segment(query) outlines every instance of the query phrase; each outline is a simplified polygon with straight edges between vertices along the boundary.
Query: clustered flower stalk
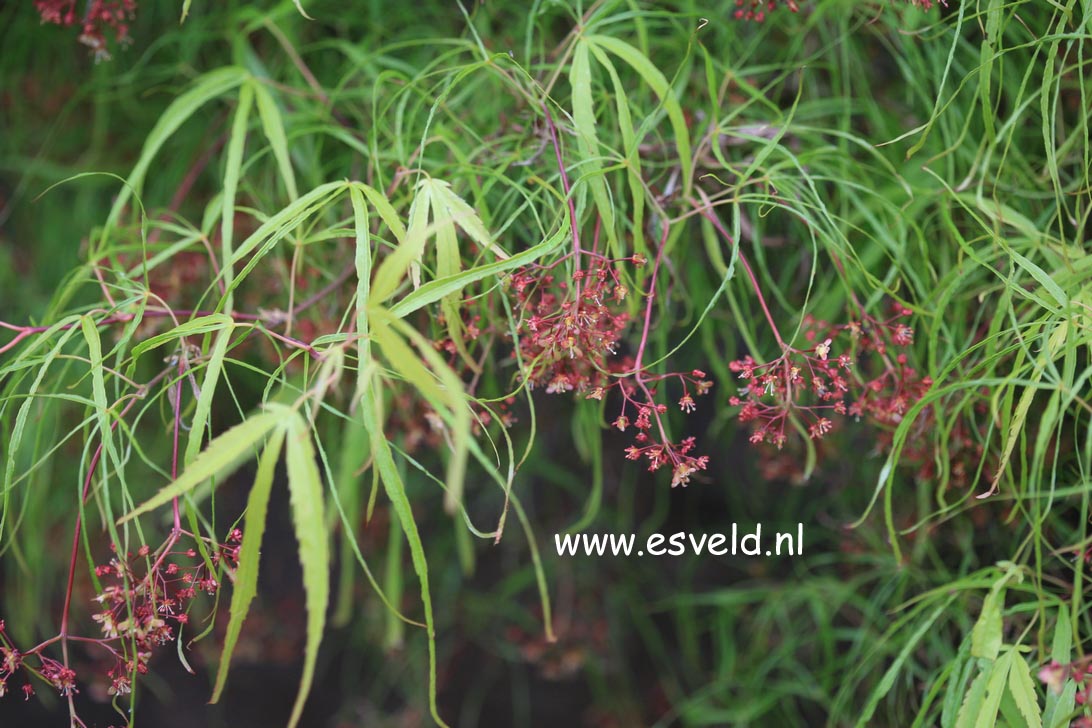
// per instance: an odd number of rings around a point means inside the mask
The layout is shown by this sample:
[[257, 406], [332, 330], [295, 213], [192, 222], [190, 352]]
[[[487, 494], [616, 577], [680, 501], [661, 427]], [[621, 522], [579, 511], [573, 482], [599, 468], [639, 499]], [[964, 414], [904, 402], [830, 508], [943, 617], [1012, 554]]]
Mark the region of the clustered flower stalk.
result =
[[[869, 314], [851, 292], [854, 314], [849, 323], [834, 325], [805, 314], [801, 329], [806, 346], [797, 347], [784, 340], [772, 316], [757, 279], [745, 255], [740, 251], [738, 256], [781, 353], [775, 359], [759, 363], [750, 353], [728, 365], [744, 384], [728, 401], [730, 406], [739, 407], [738, 420], [751, 425], [750, 443], [757, 445], [767, 442], [780, 450], [799, 425], [813, 441], [823, 438], [834, 430], [836, 419], [851, 417], [858, 421], [865, 417], [882, 428], [898, 425], [911, 406], [927, 393], [933, 382], [910, 365], [908, 354], [896, 350], [912, 345], [914, 333], [906, 321], [913, 311], [895, 303], [890, 316], [881, 320]], [[702, 208], [701, 213], [727, 242], [732, 238], [712, 209]]]
[[[167, 538], [156, 550], [144, 544], [136, 552], [117, 555], [115, 544], [110, 545], [115, 554], [108, 564], [94, 566], [97, 611], [90, 616], [101, 630], [101, 637], [75, 635], [71, 626], [72, 606], [83, 522], [81, 510], [76, 514], [65, 594], [58, 634], [29, 649], [20, 651], [9, 637], [4, 620], [0, 618], [0, 698], [10, 691], [10, 680], [19, 672], [27, 676], [20, 689], [26, 700], [35, 694], [34, 677], [52, 686], [67, 701], [72, 725], [85, 727], [75, 707], [74, 696], [79, 693], [77, 672], [71, 667], [69, 644], [75, 640], [103, 650], [113, 659], [107, 674], [110, 695], [123, 696], [131, 693], [133, 676], [146, 673], [154, 649], [176, 638], [172, 624], [183, 625], [188, 622], [188, 604], [201, 592], [214, 595], [220, 588], [217, 573], [234, 574], [242, 532], [235, 528], [223, 545], [182, 529], [178, 499], [172, 501], [173, 526]], [[171, 478], [177, 478], [179, 467], [179, 434], [181, 430], [182, 385], [187, 373], [186, 356], [178, 356], [161, 372], [131, 395], [110, 428], [114, 431], [135, 404], [172, 372], [178, 375], [169, 396], [173, 411]], [[101, 441], [92, 454], [80, 496], [85, 502], [104, 450]], [[203, 559], [195, 548], [177, 549], [182, 536], [197, 541], [210, 556]], [[16, 339], [6, 349], [23, 338], [40, 331], [34, 327], [3, 326], [18, 333]], [[46, 650], [60, 643], [61, 660], [51, 657]]]
[[[685, 415], [696, 410], [695, 396], [705, 395], [713, 386], [703, 372], [656, 374], [649, 372], [645, 361], [657, 283], [670, 226], [665, 220], [646, 294], [641, 336], [634, 358], [618, 356], [619, 341], [631, 318], [621, 307], [629, 292], [617, 273], [620, 265], [644, 266], [649, 261], [640, 254], [614, 259], [598, 253], [598, 223], [592, 248], [588, 251], [581, 243], [575, 207], [553, 119], [547, 108], [545, 116], [571, 221], [573, 239], [572, 252], [549, 266], [532, 266], [515, 272], [508, 283], [521, 316], [517, 327], [524, 379], [529, 387], [545, 386], [547, 393], [578, 392], [587, 399], [602, 400], [617, 389], [620, 409], [612, 424], [620, 430], [636, 429], [635, 442], [625, 452], [629, 460], [646, 459], [650, 472], [666, 467], [672, 472], [672, 486], [687, 485], [695, 472], [707, 469], [708, 457], [692, 455], [696, 440], [691, 436], [676, 442], [669, 435], [664, 419], [668, 406], [658, 399], [657, 385], [677, 380], [682, 392], [677, 404]], [[561, 281], [552, 271], [559, 264], [571, 258], [573, 262], [571, 277]]]

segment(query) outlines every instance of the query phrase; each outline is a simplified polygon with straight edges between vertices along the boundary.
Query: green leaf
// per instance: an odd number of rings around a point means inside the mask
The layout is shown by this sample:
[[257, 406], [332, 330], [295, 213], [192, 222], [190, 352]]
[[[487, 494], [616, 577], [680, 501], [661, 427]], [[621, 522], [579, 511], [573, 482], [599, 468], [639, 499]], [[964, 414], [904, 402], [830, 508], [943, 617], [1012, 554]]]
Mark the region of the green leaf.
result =
[[[455, 374], [426, 338], [399, 319], [394, 318], [383, 308], [371, 308], [373, 341], [380, 347], [395, 371], [405, 380], [412, 383], [451, 429], [452, 456], [449, 461], [446, 476], [445, 509], [453, 514], [461, 502], [466, 470], [470, 437], [470, 413], [465, 404], [464, 391], [461, 379]], [[405, 342], [411, 340], [420, 356]], [[427, 368], [420, 360], [421, 356], [429, 363]]]
[[990, 0], [986, 11], [985, 34], [980, 50], [980, 62], [979, 91], [983, 123], [986, 131], [985, 135], [988, 140], [992, 142], [995, 135], [994, 119], [995, 111], [991, 89], [991, 80], [994, 61], [1000, 55], [999, 51], [1001, 38], [1002, 16], [1004, 5], [1004, 0]]
[[282, 116], [276, 102], [263, 84], [255, 82], [253, 87], [260, 119], [264, 133], [271, 146], [281, 176], [290, 200], [298, 199], [298, 192], [293, 168], [288, 149]]
[[995, 662], [986, 686], [986, 690], [981, 709], [976, 718], [973, 728], [996, 728], [997, 717], [1002, 699], [1004, 695], [1013, 659], [1014, 651], [1010, 649], [1003, 653]]
[[481, 265], [454, 275], [429, 281], [416, 290], [410, 293], [389, 308], [391, 315], [401, 319], [423, 307], [461, 290], [468, 285], [489, 276], [526, 265], [548, 254], [557, 248], [570, 237], [570, 228], [566, 218], [561, 228], [551, 237], [535, 246], [505, 259]]
[[27, 356], [39, 348], [44, 348], [54, 335], [60, 334], [53, 346], [37, 365], [37, 374], [17, 412], [2, 459], [4, 476], [0, 492], [3, 496], [0, 506], [0, 537], [5, 533], [8, 515], [11, 510], [9, 506], [9, 497], [12, 490], [17, 459], [16, 455], [21, 447], [31, 407], [35, 404], [35, 396], [56, 359], [68, 341], [79, 329], [73, 325], [80, 322], [81, 317], [74, 315], [60, 320], [30, 344], [27, 350], [21, 353], [21, 357]]
[[199, 453], [204, 434], [207, 428], [213, 400], [234, 326], [233, 323], [219, 330], [205, 369], [205, 374], [200, 389], [182, 464], [187, 467]]
[[1009, 460], [1018, 442], [1033, 401], [1039, 390], [1035, 385], [1044, 377], [1046, 365], [1055, 359], [1068, 339], [1071, 329], [1069, 321], [1061, 321], [1056, 325], [1049, 338], [1046, 350], [1039, 357], [1039, 365], [1033, 369], [1030, 379], [1030, 386], [1026, 386], [1009, 422], [1005, 444], [989, 491], [985, 494], [978, 496], [980, 498], [996, 492], [1008, 465]]
[[977, 667], [977, 661], [969, 656], [970, 639], [964, 639], [961, 644], [959, 652], [952, 665], [946, 688], [946, 692], [942, 707], [940, 722], [941, 728], [951, 728], [955, 721], [961, 703], [960, 699], [965, 696], [968, 685]]
[[280, 407], [254, 415], [218, 436], [195, 458], [177, 479], [162, 489], [153, 497], [121, 518], [119, 524], [155, 509], [186, 493], [210, 478], [222, 479], [235, 471], [251, 456], [253, 449], [285, 416]]
[[430, 186], [434, 215], [438, 221], [444, 216], [456, 225], [482, 248], [502, 260], [509, 258], [507, 253], [497, 245], [476, 211], [464, 200], [452, 191], [448, 182], [436, 179], [427, 179], [422, 182]]
[[179, 325], [169, 330], [153, 336], [134, 346], [131, 352], [130, 363], [128, 369], [130, 374], [135, 371], [137, 360], [145, 353], [166, 343], [181, 339], [185, 337], [198, 335], [233, 327], [234, 323], [233, 319], [225, 314], [211, 314], [194, 318]]
[[893, 687], [896, 679], [904, 664], [924, 636], [947, 607], [951, 604], [952, 598], [949, 598], [926, 617], [911, 636], [907, 638], [902, 649], [869, 697], [860, 715], [856, 724], [858, 728], [868, 725], [880, 701]]
[[[246, 258], [247, 262], [226, 287], [228, 292], [233, 291], [250, 271], [259, 265], [265, 255], [281, 240], [285, 238], [288, 234], [346, 191], [346, 183], [342, 181], [325, 183], [306, 193], [267, 219], [235, 249], [231, 261], [233, 265]], [[224, 277], [226, 272], [220, 271], [220, 277]]]
[[1035, 686], [1031, 674], [1031, 669], [1022, 655], [1014, 649], [1013, 652], [1012, 665], [1009, 672], [1009, 690], [1021, 715], [1025, 721], [1024, 725], [1028, 728], [1041, 728], [1042, 724]]
[[420, 276], [419, 269], [425, 247], [430, 231], [427, 225], [428, 214], [431, 203], [430, 187], [419, 185], [409, 213], [409, 225], [403, 240], [399, 244], [395, 251], [386, 257], [376, 271], [371, 285], [370, 304], [381, 303], [387, 300], [398, 287], [404, 275], [409, 271], [415, 287], [419, 284]]
[[429, 585], [428, 563], [404, 485], [393, 459], [389, 444], [379, 424], [379, 402], [376, 397], [376, 386], [365, 387], [360, 409], [363, 423], [369, 434], [372, 445], [372, 455], [382, 483], [407, 539], [413, 565], [419, 581], [427, 634], [429, 662], [429, 698], [431, 715], [437, 724], [447, 728], [447, 724], [439, 717], [437, 700], [435, 625]]
[[140, 157], [127, 179], [128, 184], [122, 187], [109, 213], [105, 227], [109, 229], [115, 226], [122, 211], [133, 194], [140, 194], [144, 180], [152, 163], [162, 146], [168, 142], [179, 127], [203, 105], [244, 82], [250, 75], [241, 67], [229, 66], [207, 73], [196, 80], [190, 90], [182, 94], [170, 104], [147, 137], [141, 151]]
[[290, 502], [306, 596], [307, 630], [303, 672], [296, 701], [288, 724], [289, 728], [297, 726], [313, 681], [318, 652], [324, 630], [329, 599], [330, 561], [328, 539], [324, 514], [324, 495], [322, 481], [311, 439], [311, 431], [303, 417], [297, 414], [286, 422], [286, 458]]
[[[99, 431], [104, 453], [108, 459], [116, 463], [120, 460], [114, 444], [113, 431], [113, 424], [111, 420], [111, 408], [107, 397], [104, 372], [105, 368], [99, 332], [95, 321], [89, 316], [83, 316], [81, 320], [81, 329], [88, 347], [92, 384], [92, 391]], [[102, 501], [109, 524], [113, 522], [113, 508], [108, 488], [109, 479], [103, 477], [102, 482], [105, 494]], [[116, 530], [112, 525], [108, 527], [112, 538], [117, 543]]]
[[588, 184], [611, 249], [616, 246], [616, 227], [614, 213], [606, 180], [602, 172], [602, 163], [593, 105], [589, 51], [587, 40], [581, 39], [576, 43], [570, 73], [570, 83], [572, 90], [573, 119], [577, 133], [579, 147], [582, 159], [581, 176]]
[[367, 304], [370, 293], [370, 285], [372, 262], [369, 217], [363, 194], [359, 184], [355, 184], [350, 187], [350, 199], [354, 215], [355, 242], [354, 251], [354, 263], [357, 280], [355, 296], [357, 335], [358, 377], [354, 402], [359, 400], [366, 382], [366, 374], [371, 358], [369, 325], [367, 311]]
[[1047, 728], [1064, 728], [1069, 724], [1069, 719], [1076, 707], [1077, 682], [1069, 678], [1065, 684], [1060, 695], [1056, 696], [1048, 691], [1046, 708], [1043, 717], [1043, 725]]
[[[1065, 722], [1075, 705], [1076, 683], [1071, 679], [1067, 679], [1060, 693], [1056, 693], [1051, 690], [1047, 691], [1042, 723], [1048, 728], [1055, 728]], [[1063, 665], [1071, 662], [1073, 636], [1068, 604], [1062, 604], [1058, 609], [1058, 614], [1052, 642], [1051, 659]]]
[[682, 197], [689, 197], [692, 181], [692, 166], [690, 138], [685, 116], [673, 90], [665, 76], [646, 56], [633, 46], [616, 38], [600, 35], [589, 36], [589, 41], [620, 58], [633, 68], [653, 90], [659, 97], [670, 121], [675, 138], [676, 150], [683, 180]]
[[284, 428], [276, 428], [261, 456], [254, 483], [248, 498], [243, 530], [230, 607], [230, 618], [226, 631], [219, 665], [210, 703], [219, 702], [228, 674], [232, 655], [252, 601], [256, 595], [261, 545], [266, 523], [267, 510], [275, 472], [285, 434]]
[[1061, 664], [1066, 664], [1070, 663], [1073, 636], [1068, 606], [1064, 604], [1058, 608], [1058, 616], [1053, 636], [1051, 658]]
[[644, 239], [644, 205], [646, 192], [642, 175], [638, 141], [633, 124], [625, 85], [607, 54], [597, 46], [591, 44], [590, 49], [597, 62], [605, 68], [611, 80], [614, 93], [616, 111], [623, 144], [628, 182], [633, 205], [629, 213], [634, 249], [637, 253], [647, 253], [647, 245]]
[[986, 662], [981, 671], [972, 683], [965, 696], [955, 723], [955, 728], [974, 728], [975, 722], [982, 709], [987, 687], [994, 667], [993, 662]]
[[992, 660], [997, 659], [1002, 643], [1002, 611], [1004, 603], [1004, 581], [991, 589], [984, 600], [981, 613], [972, 630], [972, 643], [971, 652], [972, 656]]
[[242, 158], [246, 141], [248, 123], [254, 96], [254, 82], [247, 82], [241, 88], [226, 151], [225, 172], [221, 197], [222, 201], [221, 232], [222, 266], [221, 275], [227, 287], [223, 306], [228, 312], [232, 309], [234, 268], [233, 251], [233, 238], [235, 226], [235, 199], [242, 167]]

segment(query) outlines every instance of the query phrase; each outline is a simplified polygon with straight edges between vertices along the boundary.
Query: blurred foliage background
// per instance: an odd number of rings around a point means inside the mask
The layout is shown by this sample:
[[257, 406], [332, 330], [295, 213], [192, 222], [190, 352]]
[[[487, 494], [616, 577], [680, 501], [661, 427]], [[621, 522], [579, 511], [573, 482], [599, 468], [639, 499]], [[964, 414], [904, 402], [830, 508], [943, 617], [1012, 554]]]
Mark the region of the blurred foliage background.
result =
[[[556, 212], [557, 202], [525, 191], [559, 183], [540, 110], [516, 89], [546, 90], [560, 110], [571, 108], [571, 51], [581, 32], [624, 38], [657, 67], [675, 89], [697, 148], [694, 185], [726, 205], [722, 217], [748, 253], [783, 333], [798, 332], [805, 315], [842, 324], [855, 303], [879, 316], [893, 299], [913, 310], [913, 361], [936, 385], [897, 428], [848, 425], [816, 446], [805, 438], [781, 451], [752, 447], [727, 398], [738, 389], [729, 360], [778, 354], [750, 285], [738, 272], [721, 295], [730, 250], [696, 217], [674, 237], [651, 348], [673, 371], [708, 370], [717, 387], [684, 427], [713, 459], [709, 471], [681, 490], [623, 458], [629, 438], [613, 429], [607, 404], [537, 391], [511, 431], [518, 449], [536, 437], [515, 481], [542, 555], [557, 641], [547, 641], [529, 544], [513, 527], [499, 543], [469, 539], [442, 509], [443, 493], [407, 456], [398, 458], [429, 559], [437, 624], [439, 711], [452, 726], [719, 726], [972, 725], [1002, 656], [982, 642], [1002, 641], [1025, 662], [1018, 686], [1033, 682], [1036, 721], [1027, 716], [1028, 692], [996, 693], [995, 725], [1066, 725], [1083, 717], [1074, 696], [1085, 684], [1067, 672], [1060, 695], [1039, 684], [1040, 666], [1081, 662], [1091, 621], [1084, 599], [1092, 438], [1089, 433], [1089, 81], [1092, 3], [1030, 0], [923, 3], [843, 0], [778, 3], [762, 22], [737, 17], [737, 2], [306, 3], [307, 19], [293, 3], [193, 3], [183, 24], [176, 5], [140, 2], [128, 30], [131, 42], [97, 64], [74, 29], [44, 24], [31, 1], [0, 7], [0, 321], [49, 324], [63, 312], [100, 303], [86, 264], [89, 249], [158, 118], [201, 75], [232, 63], [265, 80], [278, 97], [301, 191], [349, 177], [386, 189], [402, 166], [454, 180], [495, 231], [522, 204]], [[138, 712], [149, 725], [263, 725], [284, 719], [297, 681], [304, 634], [295, 543], [266, 537], [257, 605], [246, 625], [224, 704], [205, 705], [219, 649], [206, 639], [188, 656], [199, 676], [185, 675], [171, 649], [157, 658]], [[392, 619], [341, 546], [337, 587], [305, 725], [417, 726], [428, 723], [426, 636]], [[0, 616], [27, 642], [53, 634], [70, 539], [78, 455], [34, 465], [2, 448], [29, 475], [11, 495], [20, 517], [0, 541]], [[234, 100], [202, 105], [170, 138], [142, 185], [149, 218], [200, 221], [222, 190]], [[552, 535], [574, 528], [601, 533], [729, 533], [731, 525], [805, 531], [805, 555], [795, 559], [558, 557]], [[643, 128], [647, 197], [669, 200], [679, 148], [657, 94], [634, 69], [618, 64], [632, 125]], [[630, 200], [616, 85], [598, 66], [591, 90], [621, 244], [646, 236]], [[358, 535], [364, 555], [408, 615], [418, 609], [410, 556], [382, 501]], [[240, 198], [267, 215], [286, 203], [270, 150], [258, 142], [247, 158]], [[225, 426], [264, 396], [261, 363], [234, 372], [232, 397], [218, 403], [213, 420]], [[0, 699], [2, 722], [43, 720], [60, 702]], [[217, 509], [233, 518], [243, 509], [254, 471], [248, 466], [218, 494]], [[493, 518], [499, 501], [472, 469], [466, 507], [474, 519]], [[341, 258], [319, 255], [306, 270], [312, 291], [339, 279]], [[522, 219], [498, 236], [513, 251], [541, 242], [535, 225]], [[360, 446], [333, 420], [321, 432], [334, 456]], [[80, 696], [99, 726], [117, 718], [89, 686]], [[274, 499], [268, 533], [291, 533], [288, 499]], [[187, 296], [186, 259], [179, 257], [160, 285]], [[563, 145], [579, 168], [596, 155], [581, 155], [569, 119], [561, 117]], [[285, 254], [262, 284], [276, 291], [296, 272]], [[19, 401], [15, 375], [0, 373], [8, 416]], [[482, 387], [507, 392], [512, 371], [500, 369]], [[443, 458], [426, 447], [413, 455], [434, 471]], [[579, 212], [590, 231], [596, 203], [583, 194]], [[79, 429], [81, 419], [53, 412], [59, 430]], [[167, 453], [163, 433], [149, 436], [148, 452]], [[408, 450], [406, 421], [391, 442]], [[444, 331], [425, 319], [418, 327], [439, 339]], [[633, 274], [633, 290], [645, 290], [648, 272]]]

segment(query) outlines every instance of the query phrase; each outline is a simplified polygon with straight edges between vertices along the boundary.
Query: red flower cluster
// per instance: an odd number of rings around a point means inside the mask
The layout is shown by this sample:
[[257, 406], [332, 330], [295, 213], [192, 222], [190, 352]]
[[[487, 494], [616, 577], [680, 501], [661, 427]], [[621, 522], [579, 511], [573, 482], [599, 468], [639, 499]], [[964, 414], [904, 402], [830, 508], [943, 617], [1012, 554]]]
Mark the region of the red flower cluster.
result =
[[796, 0], [736, 0], [737, 9], [734, 14], [735, 19], [752, 20], [759, 23], [764, 21], [768, 12], [773, 12], [781, 5], [788, 7], [793, 13], [798, 12], [799, 6]]
[[[1092, 657], [1085, 657], [1068, 664], [1062, 664], [1055, 660], [1040, 669], [1038, 676], [1041, 682], [1056, 695], [1061, 694], [1067, 681], [1071, 679], [1077, 684], [1076, 701], [1077, 705], [1092, 705]], [[1092, 728], [1092, 717], [1087, 715], [1070, 722], [1071, 728]]]
[[847, 415], [859, 420], [864, 417], [880, 425], [897, 425], [910, 407], [927, 392], [932, 383], [929, 377], [922, 377], [909, 364], [905, 353], [892, 353], [896, 349], [909, 346], [913, 341], [913, 329], [903, 321], [912, 312], [896, 304], [892, 317], [880, 321], [868, 315], [844, 325], [835, 326], [806, 317], [804, 321], [804, 338], [814, 346], [803, 350], [786, 346], [782, 355], [771, 363], [759, 364], [749, 355], [730, 364], [730, 369], [748, 383], [728, 401], [731, 406], [740, 406], [739, 421], [754, 423], [751, 443], [770, 443], [781, 449], [787, 440], [786, 426], [797, 416], [813, 439], [822, 438], [834, 429], [834, 418]]
[[135, 0], [90, 0], [81, 18], [76, 13], [76, 0], [35, 0], [35, 7], [41, 17], [43, 23], [51, 23], [68, 27], [79, 24], [81, 32], [79, 38], [80, 42], [89, 47], [98, 61], [109, 59], [110, 55], [107, 49], [107, 33], [112, 32], [115, 43], [125, 46], [130, 40], [128, 22], [134, 17], [136, 6]]
[[[737, 8], [733, 15], [737, 19], [759, 22], [766, 20], [767, 15], [781, 7], [786, 7], [791, 11], [795, 13], [799, 11], [799, 3], [795, 0], [736, 0], [735, 4]], [[908, 0], [911, 5], [918, 6], [925, 10], [930, 10], [936, 1], [947, 7], [947, 0]]]
[[[647, 458], [649, 471], [655, 471], [667, 465], [672, 471], [672, 487], [688, 484], [691, 476], [697, 471], [706, 469], [709, 461], [708, 456], [695, 456], [690, 454], [695, 446], [695, 437], [688, 437], [675, 444], [668, 439], [661, 418], [668, 410], [666, 404], [654, 402], [657, 391], [647, 386], [651, 383], [670, 378], [678, 378], [682, 384], [683, 394], [677, 402], [681, 411], [688, 414], [696, 410], [696, 404], [688, 386], [693, 386], [696, 395], [703, 396], [712, 388], [712, 382], [705, 379], [705, 372], [694, 370], [688, 374], [676, 373], [651, 377], [642, 376], [638, 371], [631, 379], [621, 379], [617, 382], [623, 401], [620, 413], [612, 424], [621, 431], [628, 429], [632, 423], [626, 413], [630, 408], [636, 413], [632, 425], [637, 431], [634, 444], [626, 449], [626, 458], [632, 460]], [[653, 432], [659, 433], [659, 438], [650, 437]], [[657, 427], [653, 431], [654, 420]]]
[[[180, 624], [187, 624], [186, 604], [202, 592], [213, 596], [221, 585], [195, 550], [171, 551], [169, 544], [162, 552], [153, 557], [148, 546], [141, 547], [135, 557], [128, 553], [125, 559], [115, 558], [108, 564], [95, 567], [96, 575], [113, 581], [94, 599], [106, 609], [93, 615], [92, 619], [98, 623], [106, 641], [118, 638], [126, 659], [110, 671], [112, 682], [110, 694], [126, 694], [130, 689], [129, 676], [135, 671], [144, 674], [154, 647], [163, 645], [172, 640], [174, 635], [168, 619]], [[220, 545], [209, 555], [214, 568], [222, 562], [232, 568], [236, 565], [242, 533], [237, 529], [230, 534], [228, 544]], [[169, 556], [180, 556], [194, 561], [187, 565], [166, 561]], [[144, 577], [138, 577], [138, 571], [144, 566]]]
[[[125, 695], [132, 691], [132, 675], [146, 673], [153, 650], [175, 638], [169, 619], [180, 625], [188, 623], [187, 604], [201, 592], [214, 595], [221, 585], [194, 548], [181, 551], [173, 550], [177, 541], [176, 535], [154, 552], [147, 546], [94, 568], [96, 577], [109, 581], [95, 599], [102, 609], [91, 616], [102, 631], [102, 638], [79, 638], [84, 642], [94, 644], [108, 651], [115, 663], [106, 675], [110, 680], [109, 695]], [[0, 619], [0, 698], [7, 692], [9, 679], [18, 671], [24, 670], [28, 677], [36, 676], [51, 684], [63, 697], [78, 693], [75, 670], [44, 654], [45, 648], [63, 639], [59, 634], [24, 653], [17, 650], [4, 632], [4, 622]], [[236, 529], [229, 536], [229, 542], [210, 549], [210, 560], [214, 569], [224, 566], [235, 569], [242, 532]], [[28, 698], [35, 692], [29, 680], [21, 688]], [[27, 662], [29, 657], [34, 657], [37, 667]]]
[[624, 262], [642, 266], [648, 261], [641, 255], [611, 261], [592, 252], [592, 265], [588, 270], [575, 272], [571, 283], [556, 280], [553, 274], [523, 269], [512, 275], [510, 285], [522, 314], [517, 329], [520, 335], [519, 350], [524, 362], [528, 387], [545, 386], [548, 393], [581, 392], [588, 399], [601, 400], [616, 386], [622, 398], [621, 410], [612, 424], [623, 432], [632, 425], [637, 431], [634, 444], [625, 451], [630, 460], [647, 459], [650, 472], [666, 466], [672, 470], [672, 486], [687, 485], [693, 473], [707, 468], [708, 458], [691, 454], [696, 442], [693, 436], [674, 443], [668, 436], [661, 417], [667, 412], [667, 405], [656, 401], [656, 391], [648, 385], [673, 377], [681, 381], [683, 393], [677, 404], [684, 413], [691, 413], [696, 406], [693, 395], [705, 395], [713, 385], [702, 371], [649, 376], [631, 357], [615, 358], [619, 338], [629, 321], [629, 314], [616, 309], [628, 294], [612, 264]]
[[[522, 269], [511, 276], [510, 285], [522, 314], [518, 326], [520, 352], [526, 368], [526, 380], [529, 387], [545, 386], [548, 393], [579, 391], [605, 387], [610, 369], [608, 359], [615, 354], [618, 340], [629, 319], [627, 313], [611, 309], [623, 301], [628, 292], [608, 259], [596, 258], [590, 270], [574, 272], [571, 285], [566, 281], [557, 281], [553, 274]], [[642, 263], [636, 257], [624, 260]]]

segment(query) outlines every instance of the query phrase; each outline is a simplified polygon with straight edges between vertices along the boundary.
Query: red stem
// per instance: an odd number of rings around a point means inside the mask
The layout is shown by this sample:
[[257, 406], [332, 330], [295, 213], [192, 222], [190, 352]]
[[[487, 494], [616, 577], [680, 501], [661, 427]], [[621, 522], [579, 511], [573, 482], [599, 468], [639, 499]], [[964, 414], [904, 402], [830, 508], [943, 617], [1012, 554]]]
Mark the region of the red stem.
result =
[[[634, 377], [635, 381], [645, 394], [649, 407], [655, 416], [658, 428], [665, 444], [669, 441], [659, 412], [654, 402], [653, 397], [642, 375], [643, 365], [643, 357], [646, 349], [652, 316], [652, 309], [655, 297], [658, 273], [662, 260], [670, 228], [668, 223], [664, 220], [663, 231], [654, 264], [647, 297], [645, 316], [642, 334], [635, 360], [634, 371]], [[674, 459], [674, 453], [668, 448], [669, 453]]]
[[[565, 168], [555, 125], [548, 107], [544, 103], [544, 108], [547, 127], [554, 150], [558, 166], [560, 177], [570, 216], [573, 241], [573, 248], [575, 256], [574, 265], [577, 272], [581, 271], [581, 246], [575, 204], [570, 193], [570, 184]], [[576, 281], [575, 286], [579, 294], [579, 282]]]
[[[741, 249], [737, 245], [738, 257], [748, 276], [764, 314], [769, 324], [777, 342], [783, 351], [787, 348], [774, 321], [766, 302], [756, 277]], [[730, 244], [735, 242], [732, 237], [723, 226], [718, 217], [710, 209], [704, 208], [700, 212]]]

